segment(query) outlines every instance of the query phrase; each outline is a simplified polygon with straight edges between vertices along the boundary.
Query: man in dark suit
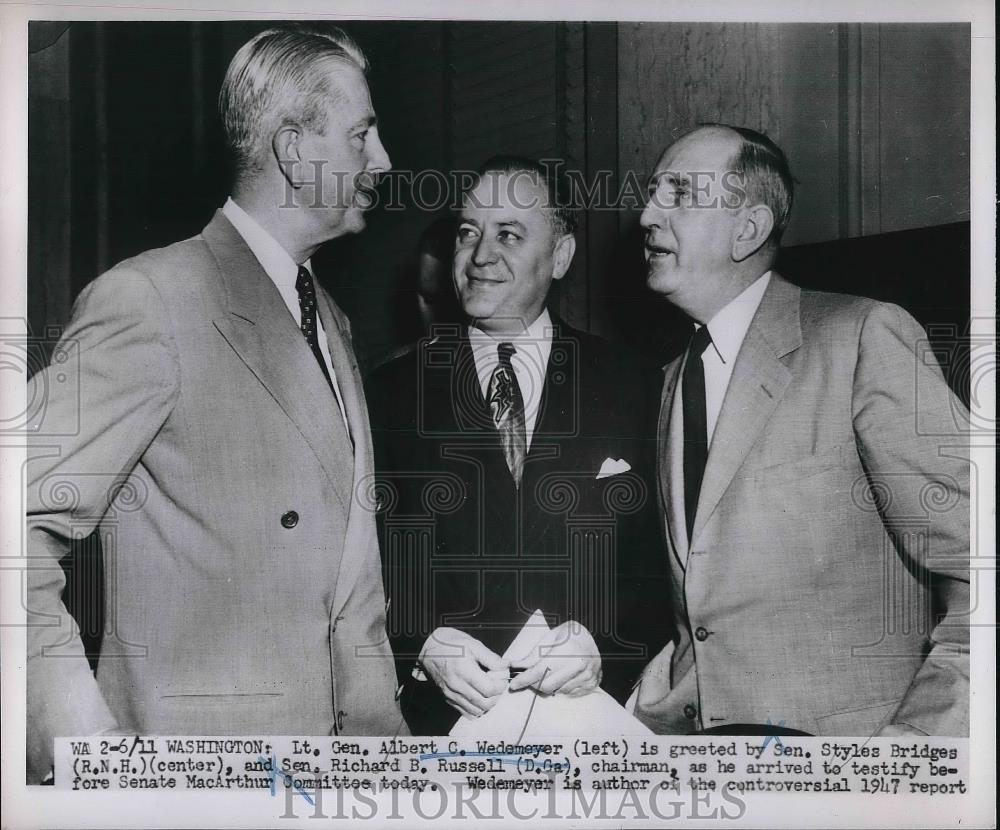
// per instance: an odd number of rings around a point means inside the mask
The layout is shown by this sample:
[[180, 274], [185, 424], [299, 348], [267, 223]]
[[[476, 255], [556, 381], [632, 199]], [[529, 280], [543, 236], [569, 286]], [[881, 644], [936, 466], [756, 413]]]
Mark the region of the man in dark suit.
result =
[[402, 685], [402, 708], [414, 732], [446, 734], [461, 714], [474, 719], [491, 707], [508, 684], [510, 667], [500, 657], [535, 610], [542, 610], [553, 629], [510, 683], [511, 690], [531, 687], [545, 694], [586, 694], [599, 684], [624, 701], [647, 654], [666, 640], [662, 556], [652, 494], [652, 433], [659, 374], [619, 348], [570, 327], [548, 313], [545, 304], [550, 284], [565, 275], [575, 251], [575, 215], [551, 172], [527, 159], [498, 157], [486, 163], [463, 198], [452, 275], [468, 325], [442, 330], [376, 372], [369, 386], [381, 494], [390, 633]]
[[[363, 229], [368, 196], [357, 181], [390, 167], [375, 126], [362, 52], [342, 31], [295, 28], [264, 31], [237, 52], [224, 80], [219, 106], [237, 170], [232, 196], [199, 236], [124, 261], [94, 281], [81, 294], [52, 366], [29, 383], [31, 399], [45, 398], [33, 436], [27, 470], [28, 635], [27, 734], [29, 781], [49, 773], [54, 736], [128, 732], [144, 734], [394, 734], [400, 725], [392, 661], [385, 635], [384, 599], [374, 517], [353, 496], [373, 467], [366, 405], [346, 317], [313, 279], [309, 259], [324, 241]], [[73, 540], [96, 529], [102, 533], [107, 605], [105, 632], [96, 678], [89, 667], [77, 630], [60, 598], [65, 578], [59, 564]]]
[[964, 409], [950, 392], [931, 353], [921, 347], [925, 332], [902, 308], [868, 299], [799, 289], [771, 270], [792, 205], [792, 179], [783, 153], [772, 141], [754, 130], [717, 125], [696, 129], [667, 148], [658, 164], [643, 215], [649, 286], [691, 316], [697, 328], [686, 354], [667, 367], [658, 434], [658, 460], [677, 639], [652, 662], [640, 685], [635, 713], [658, 733], [764, 730], [770, 724], [822, 735], [966, 735], [969, 709], [969, 460], [962, 458]]

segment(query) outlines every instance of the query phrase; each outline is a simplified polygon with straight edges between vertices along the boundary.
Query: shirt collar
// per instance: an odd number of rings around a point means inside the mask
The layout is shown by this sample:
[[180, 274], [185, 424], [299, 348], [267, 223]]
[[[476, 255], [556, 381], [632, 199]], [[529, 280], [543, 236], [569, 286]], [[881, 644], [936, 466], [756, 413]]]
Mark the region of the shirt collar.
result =
[[[543, 309], [538, 318], [521, 333], [508, 333], [495, 337], [474, 326], [468, 326], [468, 335], [475, 362], [480, 383], [485, 392], [489, 379], [499, 360], [497, 348], [500, 342], [511, 342], [516, 348], [512, 361], [516, 372], [527, 371], [534, 377], [544, 377], [550, 352], [553, 332], [553, 324], [547, 309]], [[532, 384], [532, 389], [541, 387], [536, 384]]]
[[512, 333], [506, 333], [496, 336], [491, 335], [476, 327], [471, 325], [468, 328], [469, 339], [474, 349], [484, 349], [489, 348], [495, 352], [498, 343], [505, 342], [510, 342], [517, 347], [519, 342], [523, 344], [531, 343], [541, 345], [551, 340], [553, 325], [548, 310], [544, 308], [538, 318], [522, 332], [516, 334]]
[[[222, 212], [240, 234], [269, 277], [280, 287], [290, 286], [294, 288], [298, 273], [298, 266], [284, 248], [252, 217], [230, 197], [223, 206]], [[311, 261], [307, 260], [302, 264], [311, 271]]]
[[770, 281], [772, 272], [768, 271], [749, 286], [745, 290], [722, 309], [707, 323], [713, 346], [723, 363], [728, 364], [735, 360], [752, 321]]

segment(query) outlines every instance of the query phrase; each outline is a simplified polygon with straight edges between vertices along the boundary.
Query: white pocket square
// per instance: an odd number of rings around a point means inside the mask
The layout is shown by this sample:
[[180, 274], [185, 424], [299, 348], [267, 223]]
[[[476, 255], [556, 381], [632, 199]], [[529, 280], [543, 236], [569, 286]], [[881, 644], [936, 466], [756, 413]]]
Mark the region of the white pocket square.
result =
[[609, 457], [604, 460], [598, 473], [596, 479], [601, 479], [623, 473], [631, 470], [630, 464], [626, 461], [622, 459], [613, 459]]

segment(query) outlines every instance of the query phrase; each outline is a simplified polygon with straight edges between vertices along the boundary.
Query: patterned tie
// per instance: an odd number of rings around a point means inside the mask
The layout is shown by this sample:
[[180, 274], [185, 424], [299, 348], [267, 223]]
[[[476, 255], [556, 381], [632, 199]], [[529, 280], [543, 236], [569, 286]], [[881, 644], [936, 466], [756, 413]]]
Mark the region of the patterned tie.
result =
[[492, 375], [488, 387], [487, 398], [493, 421], [499, 433], [506, 462], [516, 486], [520, 486], [527, 449], [525, 418], [522, 394], [510, 359], [516, 350], [510, 342], [503, 342], [498, 345], [498, 354], [499, 362]]
[[682, 394], [684, 438], [684, 497], [687, 532], [690, 541], [708, 453], [708, 443], [704, 367], [701, 356], [712, 341], [707, 325], [702, 326], [694, 333], [689, 344], [682, 379]]
[[298, 294], [301, 314], [301, 321], [300, 328], [322, 371], [332, 391], [333, 385], [329, 371], [319, 346], [316, 304], [316, 294], [312, 274], [303, 266], [299, 266], [296, 284], [296, 289]]

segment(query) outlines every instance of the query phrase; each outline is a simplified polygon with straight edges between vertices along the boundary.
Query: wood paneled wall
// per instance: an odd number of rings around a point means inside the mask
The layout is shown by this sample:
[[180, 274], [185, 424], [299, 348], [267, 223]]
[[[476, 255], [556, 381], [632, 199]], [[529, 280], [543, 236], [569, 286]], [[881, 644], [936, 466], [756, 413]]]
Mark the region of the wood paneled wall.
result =
[[[53, 344], [44, 331], [48, 324], [59, 325], [68, 318], [74, 294], [68, 275], [70, 271], [71, 224], [67, 209], [71, 192], [70, 141], [70, 87], [67, 69], [69, 62], [69, 38], [63, 24], [49, 24], [47, 28], [36, 30], [35, 51], [29, 52], [28, 63], [32, 81], [29, 92], [29, 140], [34, 142], [29, 158], [29, 188], [34, 198], [28, 199], [29, 273], [28, 312], [33, 334], [40, 339], [42, 348], [37, 357], [44, 363]], [[41, 367], [32, 365], [31, 371]]]
[[[643, 184], [664, 145], [699, 121], [725, 121], [763, 128], [786, 149], [799, 185], [787, 244], [794, 245], [967, 220], [969, 190], [969, 26], [948, 24], [576, 23], [544, 22], [352, 21], [344, 24], [366, 51], [373, 65], [370, 81], [383, 139], [397, 170], [447, 172], [476, 166], [495, 152], [514, 152], [564, 160], [592, 183], [605, 174], [612, 196], [630, 174]], [[33, 332], [65, 322], [72, 300], [85, 283], [122, 257], [196, 233], [226, 196], [226, 167], [214, 101], [226, 66], [238, 47], [266, 24], [249, 20], [218, 23], [73, 23], [68, 34], [30, 56], [29, 307]], [[412, 306], [416, 245], [433, 217], [409, 200], [400, 211], [374, 210], [364, 235], [338, 240], [318, 256], [317, 273], [352, 318], [362, 360], [370, 365], [407, 339], [397, 310]], [[650, 300], [643, 287], [636, 209], [610, 204], [586, 211], [574, 267], [554, 293], [554, 305], [571, 323], [660, 352], [656, 339], [670, 324], [669, 313]]]
[[[619, 27], [619, 136], [621, 170], [648, 174], [665, 145], [700, 122], [719, 121], [766, 131], [786, 152], [798, 184], [797, 201], [785, 244], [792, 245], [963, 221], [969, 219], [969, 26], [962, 24], [681, 24], [622, 23]], [[635, 218], [625, 213], [621, 219], [626, 225]]]

